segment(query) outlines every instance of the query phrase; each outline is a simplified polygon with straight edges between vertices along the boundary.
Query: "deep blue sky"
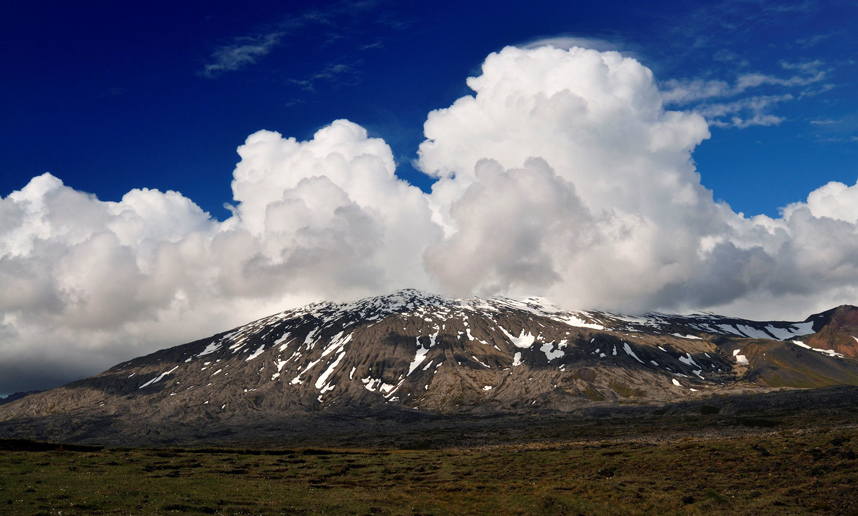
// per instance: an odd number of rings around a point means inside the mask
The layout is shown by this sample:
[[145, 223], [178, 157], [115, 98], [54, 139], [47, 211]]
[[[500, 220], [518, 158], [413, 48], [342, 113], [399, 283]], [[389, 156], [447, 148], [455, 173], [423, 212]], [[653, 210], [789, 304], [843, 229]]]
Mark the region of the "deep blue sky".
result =
[[[725, 82], [724, 94], [674, 105], [671, 109], [699, 109], [716, 121], [711, 136], [694, 154], [704, 184], [739, 212], [776, 216], [780, 206], [804, 199], [810, 191], [833, 179], [852, 185], [858, 178], [858, 37], [858, 3], [853, 1], [805, 2], [728, 1], [719, 3], [667, 2], [652, 6], [639, 2], [321, 2], [211, 1], [163, 2], [4, 2], [0, 15], [0, 197], [24, 186], [32, 177], [49, 171], [73, 188], [96, 194], [101, 200], [117, 200], [131, 188], [176, 189], [221, 220], [229, 214], [221, 205], [231, 201], [230, 178], [238, 157], [235, 150], [249, 134], [264, 128], [303, 140], [334, 119], [345, 118], [362, 125], [391, 144], [400, 162], [399, 175], [426, 189], [430, 182], [411, 168], [427, 113], [469, 93], [464, 78], [478, 73], [485, 56], [506, 46], [557, 36], [589, 39], [632, 55], [651, 69], [666, 90], [694, 79]], [[252, 61], [231, 69], [211, 68], [227, 50], [244, 45], [260, 48]], [[740, 76], [764, 77], [758, 85], [739, 88]], [[756, 114], [763, 125], [749, 124]]]

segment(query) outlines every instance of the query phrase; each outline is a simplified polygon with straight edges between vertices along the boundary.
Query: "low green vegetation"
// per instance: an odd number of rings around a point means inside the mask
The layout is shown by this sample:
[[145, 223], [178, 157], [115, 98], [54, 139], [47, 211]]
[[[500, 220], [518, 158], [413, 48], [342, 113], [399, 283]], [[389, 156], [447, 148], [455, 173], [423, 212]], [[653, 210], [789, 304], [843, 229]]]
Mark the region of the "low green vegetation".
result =
[[[108, 449], [38, 445], [28, 441], [0, 441], [0, 515], [189, 514], [255, 515], [260, 514], [490, 514], [494, 515], [563, 514], [854, 514], [858, 513], [858, 429], [849, 427], [832, 430], [785, 430], [764, 434], [711, 438], [689, 437], [666, 442], [554, 442], [457, 449], [326, 449], [318, 448], [252, 450], [230, 449]], [[425, 441], [414, 448], [427, 448]]]

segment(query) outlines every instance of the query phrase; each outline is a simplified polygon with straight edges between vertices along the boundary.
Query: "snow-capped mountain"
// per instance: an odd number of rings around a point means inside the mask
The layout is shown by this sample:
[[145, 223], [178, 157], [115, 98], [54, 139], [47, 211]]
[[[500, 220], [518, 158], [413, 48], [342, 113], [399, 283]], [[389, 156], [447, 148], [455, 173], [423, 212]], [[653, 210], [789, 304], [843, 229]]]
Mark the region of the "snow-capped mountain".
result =
[[247, 418], [255, 414], [354, 413], [369, 410], [401, 410], [440, 413], [478, 413], [567, 410], [593, 403], [641, 402], [656, 403], [742, 391], [858, 383], [858, 309], [847, 305], [797, 322], [761, 322], [703, 314], [684, 316], [654, 314], [632, 317], [596, 311], [564, 312], [542, 299], [453, 299], [413, 290], [346, 303], [317, 303], [273, 315], [221, 334], [122, 363], [97, 376], [0, 406], [0, 424], [56, 416], [104, 421], [127, 430], [156, 421], [194, 426], [217, 420]]

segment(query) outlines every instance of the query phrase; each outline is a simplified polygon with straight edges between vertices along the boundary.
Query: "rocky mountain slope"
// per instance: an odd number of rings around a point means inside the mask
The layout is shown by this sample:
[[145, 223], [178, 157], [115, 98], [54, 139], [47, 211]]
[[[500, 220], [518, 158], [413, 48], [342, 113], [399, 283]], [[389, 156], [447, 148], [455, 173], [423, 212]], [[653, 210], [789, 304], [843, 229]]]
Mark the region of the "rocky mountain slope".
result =
[[346, 304], [320, 303], [266, 317], [228, 332], [122, 363], [99, 375], [0, 406], [0, 436], [33, 436], [85, 441], [111, 434], [157, 433], [181, 427], [189, 435], [208, 435], [227, 421], [233, 428], [288, 419], [296, 429], [307, 414], [360, 415], [482, 414], [572, 411], [584, 406], [645, 403], [654, 404], [786, 387], [803, 388], [858, 383], [858, 309], [847, 305], [812, 316], [802, 322], [760, 322], [703, 314], [684, 316], [659, 314], [631, 317], [595, 311], [563, 312], [541, 299], [451, 299], [410, 289]]

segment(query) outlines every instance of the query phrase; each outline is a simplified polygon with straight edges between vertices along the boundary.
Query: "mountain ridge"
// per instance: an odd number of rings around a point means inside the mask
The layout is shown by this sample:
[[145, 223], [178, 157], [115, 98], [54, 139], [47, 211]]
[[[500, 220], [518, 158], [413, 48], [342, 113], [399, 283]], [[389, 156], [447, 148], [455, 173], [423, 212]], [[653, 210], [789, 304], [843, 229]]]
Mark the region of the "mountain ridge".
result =
[[297, 420], [319, 413], [349, 417], [375, 413], [405, 419], [440, 414], [525, 414], [535, 412], [569, 412], [589, 406], [672, 403], [685, 400], [789, 388], [858, 385], [858, 326], [858, 308], [846, 305], [808, 317], [803, 321], [756, 321], [705, 314], [683, 316], [654, 313], [633, 317], [598, 311], [563, 311], [540, 298], [455, 299], [410, 289], [347, 303], [320, 302], [271, 315], [219, 334], [123, 362], [98, 375], [0, 406], [0, 435], [21, 435], [29, 428], [39, 435], [53, 435], [82, 442], [110, 432], [120, 436], [138, 436], [175, 424], [207, 436], [206, 427], [288, 417]]

